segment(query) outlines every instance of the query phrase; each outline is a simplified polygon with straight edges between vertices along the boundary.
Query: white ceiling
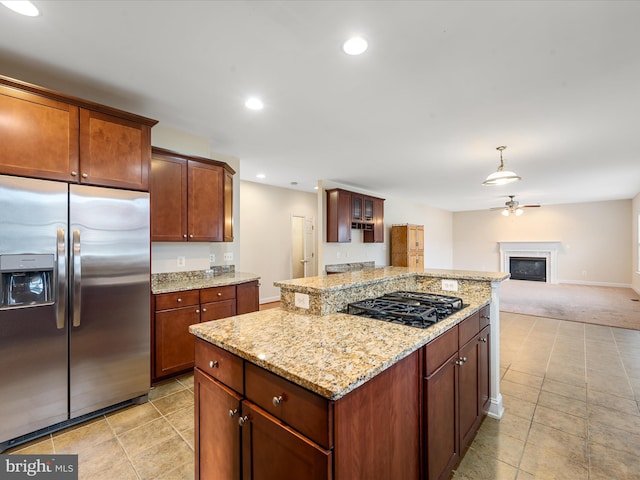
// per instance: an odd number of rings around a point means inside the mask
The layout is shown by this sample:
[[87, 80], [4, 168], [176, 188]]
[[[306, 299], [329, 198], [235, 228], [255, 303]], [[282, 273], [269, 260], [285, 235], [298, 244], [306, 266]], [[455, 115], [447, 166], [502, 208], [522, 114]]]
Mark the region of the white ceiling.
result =
[[[502, 205], [509, 193], [522, 203], [554, 204], [631, 198], [640, 192], [640, 1], [444, 1], [288, 1], [34, 1], [42, 16], [26, 19], [0, 6], [0, 73], [160, 120], [161, 124], [210, 138], [212, 150], [241, 158], [241, 178], [274, 185], [311, 191], [317, 180], [329, 180], [390, 197], [402, 198], [452, 211], [475, 210]], [[483, 187], [480, 182], [499, 165], [498, 145], [506, 145], [505, 166], [524, 179], [510, 186]], [[341, 43], [354, 32], [367, 37], [370, 49], [358, 58], [341, 53]], [[248, 95], [262, 96], [266, 108], [258, 113], [242, 106]], [[254, 177], [259, 171], [267, 175], [263, 181]]]

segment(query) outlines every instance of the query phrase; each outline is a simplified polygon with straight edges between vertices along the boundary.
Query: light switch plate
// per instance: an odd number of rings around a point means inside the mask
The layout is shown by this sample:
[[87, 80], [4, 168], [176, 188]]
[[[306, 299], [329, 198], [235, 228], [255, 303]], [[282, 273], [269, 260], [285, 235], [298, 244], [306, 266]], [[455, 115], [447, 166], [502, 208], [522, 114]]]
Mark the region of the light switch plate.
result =
[[442, 281], [442, 285], [441, 287], [443, 291], [452, 291], [457, 292], [458, 290], [458, 284], [457, 280], [449, 280], [443, 279]]
[[232, 261], [233, 259], [233, 252], [227, 252], [225, 253], [224, 254], [224, 260], [227, 261]]
[[185, 256], [178, 256], [177, 259], [177, 266], [179, 267], [183, 267], [186, 265], [186, 261]]

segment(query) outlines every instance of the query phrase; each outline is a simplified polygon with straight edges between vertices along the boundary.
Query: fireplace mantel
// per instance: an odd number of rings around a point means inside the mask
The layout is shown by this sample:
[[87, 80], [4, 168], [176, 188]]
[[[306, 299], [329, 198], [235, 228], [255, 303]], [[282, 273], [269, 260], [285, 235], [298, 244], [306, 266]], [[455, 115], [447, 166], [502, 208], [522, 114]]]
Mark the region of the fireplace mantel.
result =
[[561, 242], [557, 241], [551, 241], [539, 242], [536, 241], [532, 242], [498, 242], [500, 251], [500, 272], [509, 272], [509, 261], [510, 257], [527, 257], [546, 258], [546, 273], [547, 283], [558, 284], [557, 271], [557, 253], [561, 246]]

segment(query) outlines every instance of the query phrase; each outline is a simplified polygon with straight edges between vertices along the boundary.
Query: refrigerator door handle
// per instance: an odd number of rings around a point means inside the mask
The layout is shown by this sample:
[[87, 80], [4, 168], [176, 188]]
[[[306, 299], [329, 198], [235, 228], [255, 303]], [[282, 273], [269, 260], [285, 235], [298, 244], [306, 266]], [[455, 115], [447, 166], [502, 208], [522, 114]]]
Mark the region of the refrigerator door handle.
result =
[[73, 236], [72, 255], [73, 269], [72, 274], [73, 278], [72, 293], [73, 317], [73, 327], [79, 327], [81, 322], [81, 260], [80, 237], [80, 230], [73, 230]]
[[56, 300], [57, 304], [56, 313], [56, 325], [58, 329], [64, 329], [65, 327], [67, 314], [67, 297], [66, 290], [67, 282], [65, 240], [65, 229], [57, 229], [57, 253], [57, 296]]

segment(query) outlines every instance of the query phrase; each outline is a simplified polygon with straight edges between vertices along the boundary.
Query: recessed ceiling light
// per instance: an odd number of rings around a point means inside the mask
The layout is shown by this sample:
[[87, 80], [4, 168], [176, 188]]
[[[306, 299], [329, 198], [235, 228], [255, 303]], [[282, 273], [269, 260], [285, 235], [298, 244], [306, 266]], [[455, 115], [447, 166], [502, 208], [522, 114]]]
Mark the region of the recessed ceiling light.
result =
[[27, 0], [19, 0], [15, 1], [0, 1], [3, 5], [17, 13], [27, 16], [34, 17], [39, 15], [39, 10], [34, 4]]
[[266, 175], [264, 173], [260, 173], [256, 175], [256, 178], [262, 179], [266, 178]]
[[245, 106], [248, 108], [252, 110], [259, 110], [263, 109], [264, 105], [262, 101], [259, 98], [253, 97], [246, 99]]
[[352, 37], [343, 44], [343, 51], [349, 55], [359, 55], [366, 51], [368, 46], [367, 42], [364, 38], [360, 37]]

